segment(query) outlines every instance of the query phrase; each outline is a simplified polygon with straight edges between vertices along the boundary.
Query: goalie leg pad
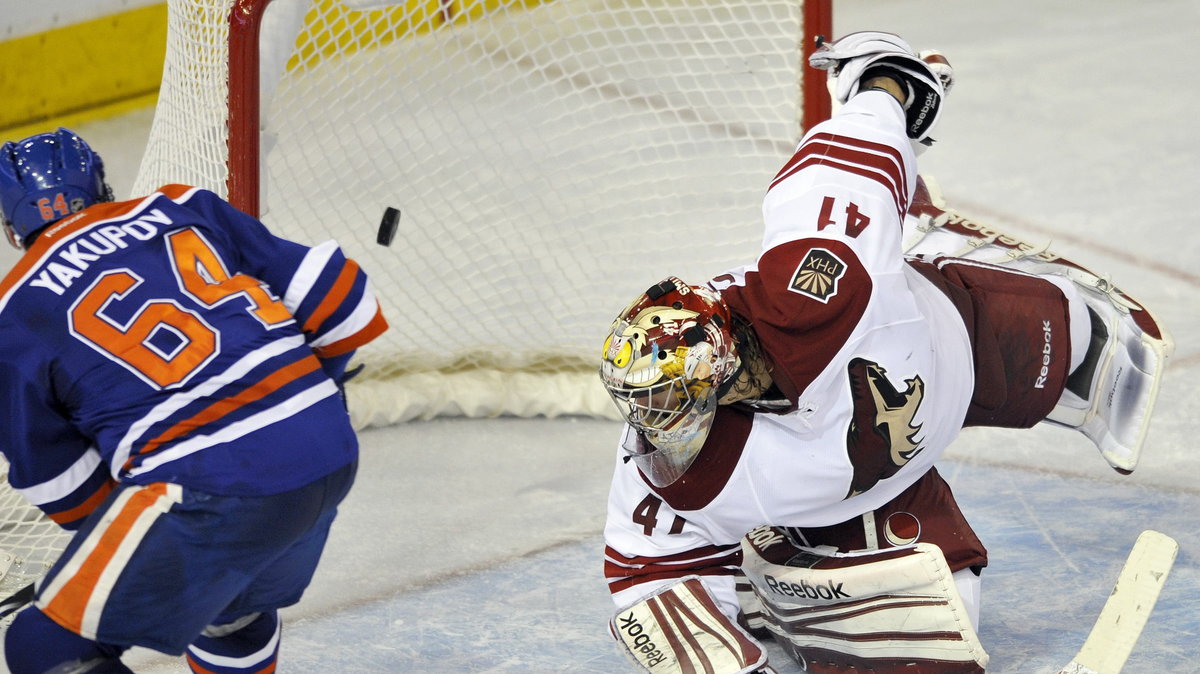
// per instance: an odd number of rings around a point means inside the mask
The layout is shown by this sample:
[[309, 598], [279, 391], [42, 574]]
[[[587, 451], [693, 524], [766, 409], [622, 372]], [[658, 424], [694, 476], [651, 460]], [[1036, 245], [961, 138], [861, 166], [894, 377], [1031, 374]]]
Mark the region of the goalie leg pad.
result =
[[741, 627], [721, 612], [715, 600], [698, 576], [688, 576], [617, 612], [610, 622], [610, 629], [626, 653], [646, 671], [673, 674], [708, 672], [715, 674], [740, 674], [758, 671], [766, 665], [767, 655], [759, 644]]
[[962, 315], [970, 336], [973, 354], [975, 385], [964, 426], [1028, 428], [1043, 420], [1060, 398], [1067, 378], [1071, 351], [1069, 306], [1059, 286], [1033, 275], [998, 266], [955, 258], [943, 258], [931, 265], [913, 261], [912, 266], [949, 296]]
[[923, 542], [911, 547], [849, 553], [839, 553], [793, 545], [780, 528], [760, 527], [743, 538], [743, 569], [760, 605], [759, 621], [807, 671], [822, 674], [851, 671], [953, 673], [982, 673], [989, 659], [979, 640], [944, 557], [937, 546]]
[[1108, 463], [1118, 472], [1129, 473], [1135, 469], [1145, 440], [1165, 365], [1174, 347], [1173, 340], [1152, 315], [1105, 279], [1077, 267], [1047, 263], [1042, 266], [1042, 273], [1055, 275], [1074, 284], [1078, 290], [1073, 301], [1085, 304], [1091, 320], [1090, 339], [1083, 362], [1069, 377], [1061, 399], [1045, 421], [1078, 430], [1095, 443]]
[[[1047, 245], [1035, 245], [964, 217], [947, 206], [933, 180], [921, 176], [904, 228], [904, 253], [926, 259], [948, 256], [986, 263], [1037, 275], [1057, 285], [1071, 303], [1071, 332], [1083, 335], [1072, 339], [1072, 368], [1065, 382], [1065, 389], [1045, 417], [1046, 422], [1078, 430], [1095, 443], [1106, 460], [1117, 472], [1129, 473], [1137, 466], [1165, 366], [1175, 347], [1172, 337], [1152, 313], [1105, 278], [1049, 250]], [[1087, 325], [1080, 331], [1077, 316], [1086, 316]]]

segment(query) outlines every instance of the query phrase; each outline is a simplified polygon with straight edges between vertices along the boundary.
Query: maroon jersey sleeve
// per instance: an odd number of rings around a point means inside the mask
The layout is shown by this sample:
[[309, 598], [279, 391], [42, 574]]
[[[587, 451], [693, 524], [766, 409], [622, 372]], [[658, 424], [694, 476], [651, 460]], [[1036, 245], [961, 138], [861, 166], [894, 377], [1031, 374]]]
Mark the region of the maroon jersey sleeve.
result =
[[788, 242], [770, 249], [760, 258], [757, 270], [746, 273], [744, 285], [733, 285], [722, 291], [734, 313], [750, 323], [772, 361], [772, 376], [777, 386], [792, 402], [825, 369], [836, 353], [842, 349], [864, 315], [872, 290], [873, 281], [855, 254], [847, 245], [835, 240], [807, 238]]

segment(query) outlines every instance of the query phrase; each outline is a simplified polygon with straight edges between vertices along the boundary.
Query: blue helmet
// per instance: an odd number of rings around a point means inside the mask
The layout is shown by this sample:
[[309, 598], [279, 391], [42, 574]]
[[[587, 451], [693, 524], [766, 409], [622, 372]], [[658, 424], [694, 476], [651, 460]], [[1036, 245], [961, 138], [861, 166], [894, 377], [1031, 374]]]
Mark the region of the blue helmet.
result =
[[112, 200], [112, 192], [105, 179], [102, 159], [76, 134], [63, 127], [54, 132], [35, 135], [16, 143], [9, 142], [0, 147], [0, 210], [11, 241], [19, 247], [32, 234], [61, 219], [96, 203]]

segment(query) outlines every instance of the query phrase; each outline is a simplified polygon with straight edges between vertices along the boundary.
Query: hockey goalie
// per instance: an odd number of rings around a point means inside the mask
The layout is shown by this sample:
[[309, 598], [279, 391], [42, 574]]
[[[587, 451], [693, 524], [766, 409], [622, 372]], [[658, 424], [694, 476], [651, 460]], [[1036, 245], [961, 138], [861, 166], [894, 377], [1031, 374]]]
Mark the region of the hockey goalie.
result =
[[1090, 439], [1113, 469], [1128, 474], [1137, 464], [1172, 339], [1143, 306], [1088, 269], [958, 216], [917, 173], [916, 154], [927, 147], [954, 77], [951, 67], [937, 52], [916, 53], [904, 40], [888, 33], [854, 33], [816, 50], [810, 64], [827, 71], [838, 109], [831, 119], [811, 128], [765, 193], [763, 250], [755, 262], [697, 285], [671, 276], [635, 298], [613, 323], [602, 350], [601, 380], [627, 421], [620, 440], [607, 511], [605, 573], [617, 608], [609, 630], [631, 657], [649, 672], [769, 672], [761, 639], [770, 634], [809, 672], [983, 672], [989, 659], [976, 633], [986, 552], [935, 465], [963, 426], [1027, 428], [1043, 422], [1075, 429]]

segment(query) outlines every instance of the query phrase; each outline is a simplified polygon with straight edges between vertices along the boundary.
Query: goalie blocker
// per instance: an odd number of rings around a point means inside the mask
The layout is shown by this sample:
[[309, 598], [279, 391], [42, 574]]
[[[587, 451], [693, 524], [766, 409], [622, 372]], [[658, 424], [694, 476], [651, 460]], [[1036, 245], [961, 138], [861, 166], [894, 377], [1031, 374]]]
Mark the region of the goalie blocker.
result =
[[707, 672], [711, 674], [747, 674], [751, 672], [773, 672], [766, 664], [767, 656], [757, 641], [720, 611], [715, 600], [698, 576], [687, 576], [617, 612], [610, 622], [610, 630], [627, 654], [645, 671], [669, 674], [690, 674], [696, 672]]
[[751, 629], [765, 628], [807, 672], [829, 674], [851, 671], [892, 672], [923, 672], [927, 674], [981, 674], [988, 661], [940, 548], [925, 542], [906, 547], [840, 553], [795, 545], [781, 528], [763, 526], [749, 532], [742, 540], [743, 566], [750, 592], [739, 585], [739, 599]]

